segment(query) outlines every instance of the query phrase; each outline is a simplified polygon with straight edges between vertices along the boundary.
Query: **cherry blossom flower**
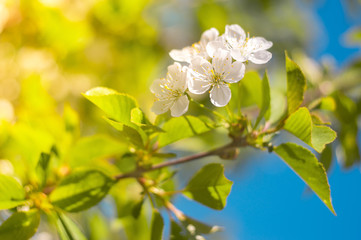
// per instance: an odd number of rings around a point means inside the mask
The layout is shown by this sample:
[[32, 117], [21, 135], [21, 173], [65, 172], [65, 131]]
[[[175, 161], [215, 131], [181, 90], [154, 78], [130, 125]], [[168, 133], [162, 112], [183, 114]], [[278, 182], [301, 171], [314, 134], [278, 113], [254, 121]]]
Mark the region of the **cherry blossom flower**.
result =
[[175, 63], [168, 67], [168, 72], [165, 78], [158, 79], [154, 81], [151, 87], [151, 92], [155, 95], [156, 99], [151, 109], [154, 113], [159, 114], [165, 113], [170, 109], [172, 117], [178, 117], [184, 114], [188, 110], [189, 100], [185, 92], [187, 89], [187, 85], [189, 75], [186, 67], [182, 67], [179, 63]]
[[196, 56], [201, 56], [207, 59], [209, 59], [206, 49], [207, 44], [212, 41], [216, 40], [219, 34], [218, 30], [214, 28], [210, 28], [212, 29], [207, 30], [203, 33], [199, 42], [195, 43], [191, 46], [186, 47], [180, 50], [172, 50], [169, 54], [175, 61], [184, 62], [190, 63], [192, 59]]
[[244, 62], [248, 60], [256, 64], [263, 64], [268, 62], [272, 58], [272, 54], [266, 50], [272, 47], [273, 43], [269, 41], [262, 37], [255, 37], [249, 38], [246, 34], [244, 30], [237, 24], [229, 25], [226, 26], [224, 35], [209, 43], [206, 48], [209, 55], [212, 57], [216, 51], [220, 48], [225, 49], [230, 51], [231, 55], [235, 60], [239, 61]]
[[189, 92], [196, 94], [201, 94], [205, 93], [208, 89], [212, 88], [210, 92], [210, 97], [211, 101], [215, 106], [220, 107], [226, 106], [231, 97], [231, 91], [228, 85], [230, 83], [235, 83], [241, 80], [245, 73], [245, 66], [242, 62], [238, 61], [232, 62], [232, 58], [229, 52], [222, 49], [218, 49], [215, 53], [211, 63], [205, 59], [201, 57], [197, 57], [192, 60], [190, 66], [190, 72], [191, 76], [189, 84]]

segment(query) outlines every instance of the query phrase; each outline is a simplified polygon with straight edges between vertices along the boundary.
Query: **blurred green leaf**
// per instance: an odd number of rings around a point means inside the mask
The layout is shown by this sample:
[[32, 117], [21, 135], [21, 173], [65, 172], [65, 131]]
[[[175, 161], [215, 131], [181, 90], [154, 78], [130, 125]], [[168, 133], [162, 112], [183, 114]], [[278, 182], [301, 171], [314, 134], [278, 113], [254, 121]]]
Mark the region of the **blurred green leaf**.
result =
[[263, 87], [263, 83], [258, 73], [253, 71], [251, 71], [246, 73], [243, 79], [236, 84], [233, 84], [230, 86], [232, 94], [232, 98], [228, 104], [229, 108], [239, 113], [241, 107], [246, 107], [256, 105], [261, 109], [263, 102], [262, 97]]
[[123, 154], [128, 151], [128, 146], [124, 143], [105, 135], [94, 135], [92, 136], [84, 137], [79, 139], [70, 150], [68, 154], [69, 165], [73, 167], [81, 166], [85, 166], [92, 163], [96, 160], [102, 158]]
[[298, 176], [312, 189], [325, 205], [329, 208], [332, 213], [336, 215], [336, 214], [332, 205], [330, 188], [325, 170], [321, 163], [317, 159], [310, 151], [300, 146], [293, 143], [285, 143], [276, 147], [274, 151]]
[[326, 126], [322, 126], [316, 125], [312, 123], [312, 119], [308, 109], [304, 107], [302, 107], [290, 115], [285, 122], [284, 129], [288, 131], [294, 135], [319, 152], [322, 152], [326, 144], [331, 143], [336, 137], [336, 133], [330, 128]]
[[361, 160], [357, 137], [358, 130], [357, 119], [357, 107], [354, 101], [346, 96], [340, 93], [335, 93], [333, 96], [336, 102], [336, 109], [335, 114], [339, 121], [341, 125], [339, 133], [339, 140], [342, 146], [344, 156], [340, 159], [343, 163], [345, 167], [350, 167], [357, 163]]
[[164, 222], [162, 217], [158, 210], [154, 209], [153, 212], [152, 220], [151, 233], [151, 240], [161, 240], [162, 238], [162, 234], [164, 226]]
[[86, 238], [78, 227], [76, 223], [75, 223], [68, 217], [65, 214], [61, 213], [57, 213], [56, 228], [57, 226], [58, 233], [61, 239], [62, 240], [85, 240], [88, 238]]
[[178, 223], [173, 220], [171, 220], [171, 225], [170, 240], [196, 240], [190, 236], [188, 232], [183, 230], [182, 227], [180, 227]]
[[304, 75], [298, 65], [288, 57], [287, 52], [285, 53], [286, 57], [286, 61], [287, 83], [287, 96], [288, 110], [288, 114], [291, 114], [299, 108], [303, 101], [304, 95], [304, 93], [306, 89], [306, 81]]
[[47, 178], [48, 172], [47, 174], [48, 168], [48, 167], [51, 155], [47, 153], [43, 153], [43, 151], [40, 155], [40, 157], [38, 163], [36, 167], [36, 171], [37, 177], [39, 181], [40, 185], [40, 189], [45, 186]]
[[230, 192], [233, 183], [224, 176], [224, 168], [222, 164], [213, 163], [205, 166], [195, 174], [186, 186], [184, 194], [192, 199], [201, 203], [211, 208], [215, 209], [220, 210], [224, 208], [226, 204], [226, 200]]
[[50, 195], [50, 200], [52, 204], [66, 211], [71, 212], [76, 212], [84, 210], [89, 208], [95, 205], [103, 199], [107, 194], [109, 190], [113, 185], [115, 181], [103, 173], [97, 170], [80, 170], [82, 171], [77, 171], [64, 178], [60, 183]]
[[6, 221], [4, 221], [0, 227], [0, 240], [27, 240], [31, 238], [36, 232], [40, 222], [40, 215], [38, 211], [34, 209], [26, 212], [16, 212], [11, 215]]
[[19, 182], [12, 177], [6, 175], [0, 174], [0, 210], [5, 209], [9, 209], [15, 207], [19, 205], [24, 204], [25, 194], [25, 192], [23, 188], [19, 183]]
[[271, 102], [270, 95], [270, 88], [268, 76], [266, 71], [263, 78], [262, 83], [262, 103], [260, 108], [260, 112], [255, 123], [254, 128], [256, 128], [263, 117], [265, 117], [265, 119], [268, 119], [269, 116], [265, 116], [266, 113], [269, 112]]
[[140, 216], [141, 212], [145, 199], [144, 196], [142, 199], [134, 204], [132, 208], [132, 216], [136, 219]]
[[212, 130], [214, 127], [209, 124], [198, 118], [193, 116], [188, 115], [183, 117], [172, 118], [164, 124], [162, 129], [166, 132], [160, 133], [158, 139], [159, 143], [159, 147], [163, 147], [169, 144], [185, 138], [191, 137]]

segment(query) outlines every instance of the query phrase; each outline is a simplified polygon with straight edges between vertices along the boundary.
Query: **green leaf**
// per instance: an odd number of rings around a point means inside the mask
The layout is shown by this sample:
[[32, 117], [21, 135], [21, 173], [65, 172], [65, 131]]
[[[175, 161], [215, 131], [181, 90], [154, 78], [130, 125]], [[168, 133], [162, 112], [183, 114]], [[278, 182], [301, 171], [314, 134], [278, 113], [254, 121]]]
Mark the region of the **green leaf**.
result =
[[25, 192], [22, 186], [13, 177], [1, 174], [0, 175], [0, 210], [5, 209], [9, 209], [20, 205], [25, 203], [24, 198], [25, 200]]
[[164, 124], [162, 129], [166, 132], [160, 133], [158, 139], [159, 143], [159, 147], [163, 147], [169, 144], [179, 140], [197, 135], [209, 131], [215, 127], [196, 117], [187, 115], [189, 116], [185, 116], [174, 118], [172, 118]]
[[194, 237], [190, 236], [188, 232], [183, 230], [181, 226], [179, 226], [179, 224], [173, 220], [171, 220], [171, 225], [170, 240], [195, 240]]
[[320, 161], [323, 165], [325, 169], [326, 173], [329, 170], [332, 162], [332, 157], [333, 155], [331, 145], [327, 145], [323, 152], [320, 155]]
[[[88, 91], [83, 95], [106, 113], [108, 122], [114, 127], [118, 130], [134, 144], [138, 146], [143, 146], [146, 139], [146, 135], [139, 125], [136, 121], [139, 121], [142, 116], [140, 116], [141, 112], [135, 99], [128, 95], [119, 93], [114, 90], [102, 87], [97, 87]], [[140, 142], [139, 136], [141, 136], [141, 140]]]
[[69, 163], [71, 167], [74, 167], [91, 164], [96, 160], [102, 158], [123, 154], [128, 151], [128, 146], [124, 143], [105, 135], [95, 135], [91, 136], [84, 137], [78, 140], [70, 150], [68, 154]]
[[106, 121], [110, 124], [116, 129], [118, 130], [121, 136], [125, 141], [130, 143], [138, 147], [143, 148], [144, 148], [144, 143], [146, 138], [147, 138], [145, 133], [144, 132], [140, 127], [136, 125], [132, 127], [125, 124], [120, 123], [107, 118], [106, 117]]
[[107, 117], [108, 117], [118, 122], [128, 124], [132, 124], [131, 119], [131, 109], [138, 107], [136, 100], [132, 97], [126, 94], [119, 93], [114, 90], [102, 87], [97, 87], [87, 91], [84, 96], [93, 103], [106, 113]]
[[336, 109], [335, 114], [339, 121], [341, 126], [339, 133], [339, 140], [341, 143], [343, 151], [343, 157], [339, 159], [341, 159], [345, 167], [350, 167], [357, 163], [359, 163], [361, 159], [359, 145], [358, 147], [357, 134], [359, 129], [358, 127], [357, 120], [358, 116], [357, 112], [358, 106], [353, 100], [346, 96], [340, 93], [335, 93], [334, 97], [336, 104]]
[[256, 105], [261, 108], [262, 104], [262, 99], [260, 96], [263, 90], [263, 84], [261, 79], [258, 73], [254, 71], [251, 71], [246, 73], [243, 79], [236, 84], [231, 84], [230, 88], [231, 88], [232, 97], [227, 106], [234, 111], [239, 113], [242, 107], [246, 107]]
[[158, 210], [154, 209], [156, 210], [153, 210], [152, 222], [151, 229], [151, 240], [161, 240], [162, 238], [162, 234], [164, 226], [164, 222], [162, 217]]
[[138, 219], [139, 215], [140, 217], [141, 211], [145, 200], [144, 196], [140, 201], [135, 203], [135, 204], [132, 208], [132, 216], [136, 219]]
[[318, 152], [322, 152], [326, 144], [331, 143], [336, 137], [336, 133], [330, 128], [326, 126], [319, 125], [313, 124], [311, 116], [308, 109], [303, 106], [296, 111], [288, 117], [288, 118], [285, 122], [284, 129], [288, 131], [303, 141], [307, 144], [312, 147]]
[[287, 52], [285, 53], [286, 61], [287, 83], [287, 96], [288, 110], [288, 114], [291, 114], [299, 108], [303, 101], [304, 96], [303, 96], [306, 89], [306, 81], [304, 75], [298, 65], [288, 57]]
[[73, 173], [63, 179], [60, 183], [50, 195], [50, 200], [52, 204], [66, 211], [71, 212], [76, 212], [84, 210], [89, 208], [95, 205], [103, 199], [106, 195], [115, 182], [109, 177], [103, 173], [99, 171], [95, 170], [82, 170]]
[[[268, 76], [266, 71], [263, 78], [262, 83], [262, 103], [260, 108], [260, 112], [255, 123], [254, 128], [256, 128], [261, 120], [265, 115], [266, 113], [270, 108], [271, 101], [270, 96], [270, 89]], [[266, 116], [265, 118], [267, 118]]]
[[59, 235], [61, 239], [62, 240], [85, 240], [87, 239], [82, 232], [81, 232], [76, 223], [75, 223], [68, 217], [65, 214], [61, 213], [57, 213], [57, 217], [56, 224]]
[[205, 166], [193, 176], [193, 177], [186, 186], [184, 194], [192, 199], [201, 203], [211, 208], [215, 209], [220, 210], [224, 208], [226, 204], [226, 200], [230, 192], [233, 183], [224, 176], [224, 168], [222, 164], [213, 163]]
[[38, 211], [34, 209], [26, 212], [17, 212], [13, 214], [5, 221], [4, 221], [0, 227], [0, 240], [27, 240], [31, 238], [36, 232], [40, 222], [40, 215]]
[[274, 151], [305, 183], [312, 189], [325, 205], [329, 208], [332, 213], [336, 214], [332, 205], [330, 189], [326, 173], [324, 168], [322, 165], [313, 154], [313, 153], [306, 149], [300, 146], [293, 143], [284, 143], [275, 148]]
[[36, 168], [37, 177], [40, 183], [40, 187], [41, 189], [44, 185], [45, 186], [47, 178], [47, 170], [49, 163], [51, 155], [46, 153], [41, 152], [40, 157], [37, 165]]

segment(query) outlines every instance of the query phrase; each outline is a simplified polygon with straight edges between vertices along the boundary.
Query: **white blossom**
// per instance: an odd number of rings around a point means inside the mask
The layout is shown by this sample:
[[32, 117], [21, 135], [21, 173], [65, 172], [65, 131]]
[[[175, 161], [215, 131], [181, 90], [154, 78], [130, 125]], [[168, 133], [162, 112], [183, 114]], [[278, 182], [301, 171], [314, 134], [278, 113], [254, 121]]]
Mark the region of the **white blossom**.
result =
[[232, 58], [229, 52], [222, 49], [218, 49], [215, 53], [211, 63], [205, 59], [201, 57], [197, 57], [192, 60], [190, 66], [190, 72], [191, 76], [189, 84], [189, 92], [196, 94], [202, 94], [211, 88], [210, 93], [210, 97], [211, 101], [215, 106], [220, 107], [226, 106], [231, 97], [231, 91], [228, 85], [230, 83], [235, 83], [242, 79], [245, 73], [245, 66], [242, 62], [238, 61], [232, 62]]
[[188, 81], [188, 72], [186, 67], [182, 67], [179, 63], [175, 63], [168, 67], [168, 72], [165, 78], [158, 79], [154, 81], [151, 87], [151, 92], [155, 95], [156, 99], [152, 107], [152, 111], [157, 114], [161, 114], [166, 112], [170, 109], [172, 117], [178, 117], [184, 114], [188, 109], [189, 101], [187, 95], [184, 94], [187, 89]]
[[209, 57], [206, 50], [206, 47], [209, 42], [216, 40], [219, 34], [218, 30], [214, 28], [210, 28], [212, 29], [207, 30], [203, 33], [199, 42], [195, 43], [191, 46], [186, 47], [180, 50], [172, 50], [169, 54], [175, 61], [184, 62], [190, 63], [193, 58], [197, 56], [200, 56], [205, 58], [208, 59]]
[[267, 41], [264, 37], [255, 37], [249, 38], [244, 31], [239, 25], [235, 24], [233, 25], [228, 25], [226, 26], [224, 35], [209, 43], [206, 48], [209, 55], [212, 57], [216, 51], [220, 48], [230, 51], [231, 55], [235, 60], [239, 61], [244, 62], [248, 60], [256, 64], [263, 64], [268, 62], [272, 57], [272, 55], [267, 49], [271, 48], [273, 44], [271, 41]]

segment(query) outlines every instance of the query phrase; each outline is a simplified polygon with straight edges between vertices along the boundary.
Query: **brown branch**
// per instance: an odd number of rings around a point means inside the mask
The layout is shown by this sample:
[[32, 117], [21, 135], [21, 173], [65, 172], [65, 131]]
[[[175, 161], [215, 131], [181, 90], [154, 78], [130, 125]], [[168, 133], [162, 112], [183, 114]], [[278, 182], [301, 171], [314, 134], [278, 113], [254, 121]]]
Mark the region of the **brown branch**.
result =
[[115, 180], [119, 181], [117, 180], [128, 178], [136, 178], [141, 177], [143, 173], [152, 171], [166, 167], [170, 166], [177, 165], [195, 160], [203, 158], [209, 156], [213, 156], [218, 155], [225, 151], [225, 150], [229, 150], [247, 145], [245, 141], [244, 142], [243, 139], [239, 141], [234, 141], [229, 144], [223, 146], [210, 151], [200, 153], [180, 158], [174, 160], [166, 161], [162, 163], [151, 166], [150, 168], [138, 169], [132, 172], [121, 174], [114, 176]]

